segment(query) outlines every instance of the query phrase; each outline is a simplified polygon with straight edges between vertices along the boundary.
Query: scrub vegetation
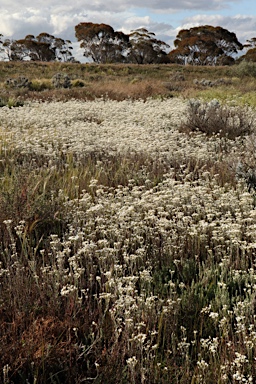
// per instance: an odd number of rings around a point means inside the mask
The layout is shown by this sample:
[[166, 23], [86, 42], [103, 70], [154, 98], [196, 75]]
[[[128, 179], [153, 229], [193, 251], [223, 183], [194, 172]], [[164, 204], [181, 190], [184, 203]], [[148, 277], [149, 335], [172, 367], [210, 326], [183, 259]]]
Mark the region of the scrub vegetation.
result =
[[84, 100], [91, 100], [102, 97], [114, 100], [136, 99], [163, 98], [180, 96], [184, 98], [199, 98], [209, 101], [215, 98], [222, 102], [235, 101], [235, 104], [256, 106], [255, 89], [256, 63], [245, 62], [232, 66], [223, 67], [189, 66], [171, 64], [161, 65], [88, 64], [69, 63], [7, 62], [0, 62], [0, 99], [6, 101], [11, 100], [21, 102], [38, 99], [42, 101], [79, 99]]
[[249, 63], [228, 67], [196, 67], [172, 65], [146, 66], [34, 63], [0, 63], [1, 100], [0, 119], [0, 383], [95, 383], [121, 384], [158, 383], [200, 384], [253, 383], [256, 376], [255, 354], [256, 344], [255, 290], [256, 284], [256, 162], [255, 79]]

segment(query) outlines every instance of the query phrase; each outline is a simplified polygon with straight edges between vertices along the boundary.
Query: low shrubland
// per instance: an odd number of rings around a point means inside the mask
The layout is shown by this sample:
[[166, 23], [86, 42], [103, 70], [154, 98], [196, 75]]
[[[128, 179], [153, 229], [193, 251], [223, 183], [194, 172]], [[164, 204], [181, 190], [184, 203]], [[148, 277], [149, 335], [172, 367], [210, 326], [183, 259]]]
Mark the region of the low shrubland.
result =
[[104, 96], [93, 101], [71, 100], [46, 102], [28, 101], [20, 108], [0, 108], [0, 240], [0, 342], [0, 382], [5, 383], [154, 383], [252, 383], [256, 374], [254, 354], [256, 346], [255, 321], [255, 273], [256, 225], [255, 196], [256, 183], [255, 128], [252, 109], [237, 109], [235, 118], [233, 107], [214, 101], [210, 105], [211, 113], [207, 119], [209, 104], [202, 101], [187, 101], [181, 98], [166, 98], [128, 99], [118, 102]]
[[103, 96], [109, 99], [117, 100], [134, 99], [145, 99], [149, 97], [160, 98], [175, 97], [179, 96], [187, 98], [200, 98], [206, 101], [210, 101], [215, 98], [221, 101], [234, 101], [236, 105], [249, 105], [255, 107], [256, 103], [254, 81], [255, 63], [247, 63], [243, 62], [237, 65], [224, 67], [184, 66], [171, 64], [161, 65], [143, 65], [107, 64], [103, 65], [71, 63], [0, 62], [0, 97], [10, 98], [18, 101], [39, 100], [43, 101], [58, 100], [69, 100], [73, 98], [83, 100], [93, 100]]

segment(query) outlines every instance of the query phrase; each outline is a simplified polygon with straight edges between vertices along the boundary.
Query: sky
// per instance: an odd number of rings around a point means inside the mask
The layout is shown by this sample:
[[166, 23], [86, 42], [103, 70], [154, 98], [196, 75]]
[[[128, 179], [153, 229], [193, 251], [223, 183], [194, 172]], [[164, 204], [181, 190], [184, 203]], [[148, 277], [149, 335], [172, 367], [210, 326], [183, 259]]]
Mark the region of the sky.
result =
[[55, 36], [71, 40], [73, 44], [73, 54], [77, 60], [84, 61], [83, 54], [75, 37], [74, 26], [82, 22], [104, 23], [112, 26], [114, 30], [129, 33], [133, 30], [142, 27], [146, 28], [149, 32], [154, 32], [157, 37], [170, 45], [170, 50], [174, 48], [173, 43], [180, 29], [187, 29], [195, 26], [204, 25], [220, 26], [234, 32], [241, 43], [245, 43], [248, 38], [256, 37], [256, 0], [250, 0], [131, 0], [44, 0], [38, 0], [34, 2], [30, 0], [0, 0], [0, 33], [6, 38], [20, 39], [29, 34], [36, 36], [42, 32], [46, 32]]

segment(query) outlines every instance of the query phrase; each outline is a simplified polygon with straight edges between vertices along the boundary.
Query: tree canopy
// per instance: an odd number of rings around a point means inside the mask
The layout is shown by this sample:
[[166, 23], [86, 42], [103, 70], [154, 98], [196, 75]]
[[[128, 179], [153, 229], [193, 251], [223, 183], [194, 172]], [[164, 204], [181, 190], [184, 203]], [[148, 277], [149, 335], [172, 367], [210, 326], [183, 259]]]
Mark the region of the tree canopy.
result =
[[169, 46], [161, 40], [156, 39], [155, 34], [144, 28], [140, 28], [131, 32], [128, 36], [122, 32], [116, 32], [111, 26], [104, 24], [97, 24], [89, 22], [87, 23], [80, 23], [75, 28], [77, 40], [81, 42], [80, 47], [84, 49], [84, 56], [90, 58], [97, 63], [125, 62], [141, 64], [148, 64], [152, 63], [163, 62], [167, 55], [165, 51]]
[[[250, 38], [244, 46], [238, 40], [235, 33], [221, 27], [206, 25], [180, 30], [174, 41], [175, 48], [168, 53], [169, 45], [156, 37], [155, 33], [149, 31], [145, 28], [140, 28], [133, 30], [128, 34], [115, 30], [109, 25], [102, 23], [82, 22], [75, 26], [75, 35], [80, 44], [84, 56], [96, 63], [134, 63], [138, 64], [171, 63], [198, 65], [230, 65], [234, 63], [235, 59], [239, 62], [243, 60], [256, 62], [256, 37]], [[16, 40], [6, 39], [0, 33], [0, 59], [5, 60], [59, 61], [68, 62], [76, 61], [72, 55], [72, 42], [43, 32], [36, 36], [29, 34], [24, 38]], [[238, 58], [234, 57], [242, 48], [247, 48], [246, 54]]]
[[235, 59], [231, 56], [239, 52], [239, 50], [243, 49], [243, 45], [238, 40], [235, 34], [221, 27], [215, 27], [207, 25], [203, 26], [195, 27], [188, 29], [184, 29], [180, 30], [174, 43], [175, 49], [169, 53], [170, 60], [181, 64], [206, 65], [231, 64]]
[[128, 51], [127, 60], [139, 64], [145, 64], [158, 63], [165, 62], [167, 54], [165, 49], [170, 48], [168, 44], [156, 38], [154, 33], [149, 31], [144, 28], [140, 28], [131, 32], [129, 36], [130, 47]]
[[73, 59], [71, 51], [72, 49], [71, 41], [62, 39], [54, 36], [44, 32], [37, 36], [31, 35], [27, 35], [25, 38], [16, 40], [5, 39], [0, 41], [1, 46], [0, 51], [4, 55], [6, 59], [11, 60], [51, 61], [59, 60], [60, 61], [72, 61]]
[[75, 26], [75, 32], [77, 40], [81, 42], [80, 47], [84, 49], [84, 56], [92, 59], [96, 63], [100, 63], [125, 62], [125, 57], [124, 55], [128, 47], [129, 40], [128, 36], [121, 32], [115, 32], [113, 28], [106, 24], [97, 24], [89, 22], [84, 22]]

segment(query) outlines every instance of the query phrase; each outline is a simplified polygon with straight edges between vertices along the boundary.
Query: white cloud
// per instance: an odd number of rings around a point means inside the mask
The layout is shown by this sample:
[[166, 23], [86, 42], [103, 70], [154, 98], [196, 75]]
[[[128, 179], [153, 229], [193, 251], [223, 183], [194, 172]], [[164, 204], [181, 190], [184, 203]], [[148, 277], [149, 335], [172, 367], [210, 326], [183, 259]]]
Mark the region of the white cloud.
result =
[[183, 20], [182, 25], [177, 29], [177, 33], [181, 29], [188, 29], [196, 26], [205, 25], [220, 26], [227, 29], [231, 32], [234, 32], [241, 43], [243, 43], [250, 38], [255, 37], [256, 33], [256, 16], [236, 15], [232, 17], [219, 15], [206, 15], [200, 14], [202, 15], [197, 15]]
[[[56, 11], [60, 8], [75, 8], [79, 9], [83, 8], [89, 11], [108, 11], [113, 13], [118, 12], [124, 12], [130, 9], [141, 8], [152, 10], [161, 11], [167, 10], [171, 12], [174, 12], [178, 10], [190, 10], [194, 9], [203, 10], [216, 10], [228, 7], [235, 3], [239, 2], [239, 0], [189, 0], [147, 0], [146, 5], [145, 4], [145, 0], [111, 0], [107, 2], [103, 0], [85, 1], [87, 0], [75, 0], [71, 3], [70, 0], [55, 1], [51, 0], [37, 0], [35, 7], [37, 9], [47, 9], [52, 12]], [[1, 0], [1, 8], [10, 11], [17, 9], [21, 10], [34, 8], [31, 4], [31, 0], [23, 0], [22, 2], [15, 0]]]
[[0, 33], [7, 37], [21, 38], [28, 34], [32, 34], [37, 33], [38, 30], [42, 32], [42, 28], [44, 28], [47, 23], [47, 19], [44, 14], [40, 14], [39, 12], [35, 12], [28, 10], [24, 12], [17, 11], [19, 12], [14, 12], [10, 15], [6, 10], [1, 13], [2, 20], [1, 21], [1, 27]]
[[[255, 36], [256, 24], [256, 16], [244, 16], [240, 15], [229, 17], [221, 16], [221, 10], [239, 4], [240, 0], [157, 0], [148, 0], [145, 6], [145, 0], [111, 0], [107, 2], [102, 0], [72, 0], [55, 0], [37, 0], [35, 6], [28, 0], [0, 0], [0, 13], [1, 17], [0, 32], [6, 37], [17, 39], [24, 37], [28, 34], [37, 35], [43, 31], [65, 39], [69, 39], [78, 46], [75, 36], [75, 26], [81, 22], [105, 23], [110, 25], [116, 30], [121, 30], [126, 33], [142, 26], [155, 33], [157, 37], [172, 46], [178, 32], [182, 28], [189, 28], [198, 25], [208, 24], [219, 25], [236, 33], [241, 43], [247, 39]], [[191, 11], [192, 16], [181, 21], [183, 14]], [[201, 12], [197, 16], [193, 16], [197, 10]], [[214, 14], [217, 9], [219, 14]], [[176, 28], [172, 27], [175, 22]]]
[[144, 17], [136, 16], [132, 16], [130, 17], [129, 17], [125, 20], [121, 29], [126, 34], [135, 29], [142, 27], [148, 28], [150, 25], [150, 23], [151, 21], [149, 16], [142, 16]]

